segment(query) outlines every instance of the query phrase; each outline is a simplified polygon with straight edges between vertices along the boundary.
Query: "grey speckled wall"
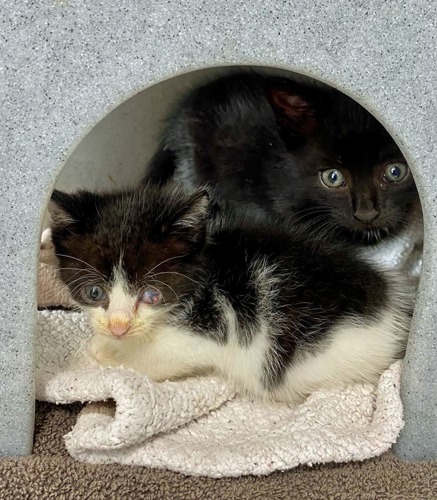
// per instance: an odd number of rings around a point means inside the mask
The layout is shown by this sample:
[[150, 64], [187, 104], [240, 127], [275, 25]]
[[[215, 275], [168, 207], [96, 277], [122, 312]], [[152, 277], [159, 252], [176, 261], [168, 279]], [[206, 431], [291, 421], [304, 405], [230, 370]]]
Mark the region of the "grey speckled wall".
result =
[[[437, 314], [437, 260], [429, 256], [437, 255], [436, 153], [437, 119], [437, 76], [436, 45], [437, 3], [429, 0], [279, 1], [151, 0], [140, 2], [133, 0], [53, 0], [27, 1], [3, 0], [0, 16], [1, 66], [1, 112], [0, 129], [1, 209], [0, 330], [0, 449], [2, 455], [23, 454], [31, 451], [33, 420], [32, 336], [35, 322], [35, 286], [39, 234], [44, 211], [52, 188], [68, 157], [93, 126], [124, 101], [146, 87], [176, 75], [207, 67], [237, 64], [272, 66], [301, 72], [327, 82], [353, 96], [377, 116], [397, 140], [413, 169], [425, 209], [426, 248], [423, 275], [407, 358], [402, 391], [406, 408], [406, 426], [396, 449], [399, 455], [410, 458], [437, 457], [437, 438], [436, 343], [433, 337]], [[94, 170], [89, 166], [91, 183]]]

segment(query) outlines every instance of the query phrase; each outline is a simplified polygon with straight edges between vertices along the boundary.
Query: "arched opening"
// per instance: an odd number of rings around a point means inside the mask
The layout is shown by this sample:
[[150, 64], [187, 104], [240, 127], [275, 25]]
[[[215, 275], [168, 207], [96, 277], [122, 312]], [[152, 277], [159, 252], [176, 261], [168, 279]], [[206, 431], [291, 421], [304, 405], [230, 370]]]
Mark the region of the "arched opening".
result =
[[[224, 68], [210, 68], [180, 75], [147, 88], [121, 104], [98, 123], [80, 143], [67, 161], [57, 181], [55, 188], [67, 192], [74, 192], [79, 189], [98, 190], [115, 190], [120, 188], [137, 186], [144, 175], [145, 167], [154, 154], [162, 136], [167, 118], [171, 115], [176, 103], [183, 97], [203, 83], [230, 72], [235, 72], [234, 66]], [[292, 72], [268, 68], [250, 68], [264, 74], [291, 77], [305, 83], [310, 79]], [[394, 258], [404, 258], [402, 251], [392, 250], [388, 254], [388, 262]], [[412, 252], [415, 241], [406, 242], [406, 251]], [[414, 258], [420, 261], [421, 246], [420, 241]], [[375, 259], [381, 259], [379, 252]], [[416, 266], [413, 272], [418, 275]], [[80, 338], [78, 343], [76, 347], [80, 347]]]
[[[67, 192], [74, 192], [79, 189], [96, 190], [115, 190], [126, 187], [136, 186], [144, 176], [146, 165], [155, 153], [166, 126], [166, 120], [172, 113], [177, 102], [205, 82], [209, 82], [229, 72], [235, 72], [235, 67], [203, 69], [169, 79], [144, 90], [120, 105], [97, 124], [81, 142], [66, 163], [57, 181], [56, 189]], [[339, 141], [346, 152], [335, 159], [336, 164], [322, 163], [335, 150], [333, 145], [343, 125], [337, 121], [331, 129], [324, 131], [322, 137], [312, 135], [312, 120], [314, 116], [311, 110], [308, 122], [304, 123], [305, 134], [310, 128], [304, 155], [299, 148], [299, 167], [304, 169], [301, 177], [291, 175], [290, 179], [299, 182], [307, 176], [306, 154], [310, 156], [322, 146], [327, 148], [322, 153], [317, 178], [318, 183], [316, 188], [312, 177], [308, 186], [302, 186], [305, 203], [311, 195], [310, 188], [324, 192], [322, 198], [326, 213], [327, 192], [334, 192], [333, 188], [348, 186], [348, 194], [342, 198], [339, 207], [330, 208], [331, 212], [340, 213], [336, 220], [340, 229], [337, 233], [352, 235], [353, 245], [366, 243], [367, 250], [371, 247], [364, 239], [375, 237], [375, 246], [386, 233], [407, 221], [407, 214], [391, 225], [363, 230], [363, 237], [356, 228], [374, 221], [377, 210], [374, 206], [362, 205], [371, 199], [375, 204], [382, 197], [377, 189], [386, 190], [385, 184], [396, 183], [398, 176], [407, 175], [403, 169], [407, 167], [400, 151], [385, 152], [386, 144], [372, 144], [373, 135], [366, 136], [367, 151], [355, 136], [347, 136], [348, 144]], [[417, 218], [417, 227], [411, 230], [412, 239], [407, 241], [404, 232], [395, 242], [397, 247], [388, 249], [387, 244], [381, 253], [381, 246], [374, 252], [369, 250], [368, 255], [375, 261], [383, 261], [382, 253], [386, 254], [383, 266], [400, 268], [405, 264], [397, 264], [396, 259], [411, 258], [416, 259], [410, 266], [420, 265], [421, 254], [420, 226], [422, 222]], [[249, 68], [269, 76], [291, 77], [303, 85], [311, 83], [309, 79], [291, 72], [269, 68]], [[359, 150], [360, 160], [369, 172], [369, 179], [346, 171]], [[283, 201], [282, 190], [289, 187], [287, 182], [279, 182], [285, 177], [278, 177], [275, 183], [268, 187], [282, 192], [277, 197]], [[338, 234], [324, 221], [318, 225], [329, 232], [323, 232], [322, 239]], [[383, 165], [375, 185], [372, 160]], [[283, 89], [279, 90], [276, 103], [281, 108], [290, 105], [290, 101], [283, 102]], [[363, 127], [374, 118], [364, 110], [357, 119], [364, 123]], [[396, 204], [389, 201], [390, 210], [380, 216], [395, 217]], [[314, 213], [314, 204], [299, 211], [299, 219], [304, 213]], [[418, 267], [401, 271], [418, 277]], [[317, 230], [317, 219], [309, 221], [306, 227]], [[349, 221], [345, 215], [345, 201], [351, 205]], [[345, 114], [345, 123], [356, 118], [355, 113]], [[318, 89], [326, 88], [325, 84], [311, 82]], [[290, 141], [295, 140], [296, 129], [293, 128]], [[262, 178], [269, 180], [270, 172], [264, 172]], [[286, 141], [290, 138], [280, 134], [280, 140]], [[393, 140], [388, 149], [397, 149]], [[301, 112], [302, 104], [299, 100], [297, 112]], [[296, 118], [290, 112], [286, 118]], [[298, 127], [303, 124], [298, 116]], [[154, 299], [152, 295], [147, 297], [150, 302]], [[355, 218], [361, 225], [357, 227]], [[295, 198], [302, 197], [300, 192]], [[367, 185], [372, 185], [373, 192]], [[343, 228], [338, 221], [343, 221]]]

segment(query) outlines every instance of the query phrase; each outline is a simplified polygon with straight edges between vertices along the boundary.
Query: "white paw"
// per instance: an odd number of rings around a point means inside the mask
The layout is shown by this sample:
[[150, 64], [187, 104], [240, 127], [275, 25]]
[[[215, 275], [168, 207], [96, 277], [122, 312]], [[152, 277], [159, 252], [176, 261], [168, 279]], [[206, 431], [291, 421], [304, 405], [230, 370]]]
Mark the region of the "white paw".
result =
[[105, 366], [103, 367], [117, 366], [116, 355], [117, 351], [105, 337], [101, 335], [95, 335], [85, 351], [85, 355], [92, 365]]

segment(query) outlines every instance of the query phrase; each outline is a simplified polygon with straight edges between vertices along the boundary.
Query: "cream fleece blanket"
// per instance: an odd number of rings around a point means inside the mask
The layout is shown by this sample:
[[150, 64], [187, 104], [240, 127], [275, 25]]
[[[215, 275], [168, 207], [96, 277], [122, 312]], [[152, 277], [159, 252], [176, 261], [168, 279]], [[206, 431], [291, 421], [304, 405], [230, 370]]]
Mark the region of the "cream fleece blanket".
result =
[[269, 407], [234, 395], [226, 385], [214, 378], [200, 378], [177, 382], [151, 383], [146, 376], [124, 369], [102, 369], [89, 366], [81, 351], [81, 346], [92, 333], [81, 312], [38, 311], [38, 330], [36, 342], [36, 390], [38, 399], [59, 403], [116, 401], [115, 414], [110, 406], [92, 405], [83, 410], [76, 425], [64, 438], [68, 451], [75, 459], [92, 463], [117, 463], [166, 468], [187, 474], [217, 477], [251, 474], [266, 474], [276, 470], [285, 470], [301, 464], [361, 460], [381, 454], [395, 441], [403, 424], [399, 390], [400, 362], [395, 364], [383, 374], [377, 387], [361, 384], [342, 389], [316, 392], [304, 403], [295, 407], [280, 404]]
[[[401, 400], [399, 395], [400, 361], [382, 375], [377, 386], [360, 384], [341, 389], [317, 392], [300, 405], [293, 407], [278, 404], [270, 407], [240, 397], [218, 379], [204, 377], [177, 382], [152, 383], [146, 376], [124, 369], [104, 369], [92, 366], [83, 353], [92, 331], [81, 313], [59, 310], [38, 311], [36, 346], [36, 393], [38, 399], [57, 403], [94, 402], [83, 409], [75, 426], [64, 438], [68, 451], [76, 459], [92, 463], [117, 463], [166, 468], [187, 474], [219, 477], [249, 474], [266, 474], [304, 464], [361, 460], [384, 453], [394, 443], [403, 425]], [[40, 255], [39, 282], [39, 306], [52, 305], [71, 306], [72, 302], [67, 290], [59, 280], [49, 232], [44, 232]]]

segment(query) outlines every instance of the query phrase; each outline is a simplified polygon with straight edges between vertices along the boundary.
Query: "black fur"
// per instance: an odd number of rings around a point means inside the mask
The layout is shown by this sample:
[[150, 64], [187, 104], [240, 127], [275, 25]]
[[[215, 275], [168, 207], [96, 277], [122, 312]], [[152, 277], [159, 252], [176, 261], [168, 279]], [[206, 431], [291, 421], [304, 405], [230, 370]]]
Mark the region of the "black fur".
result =
[[[226, 201], [242, 208], [265, 211], [283, 218], [290, 218], [335, 240], [362, 244], [375, 243], [383, 238], [396, 235], [405, 228], [412, 218], [421, 219], [419, 198], [411, 172], [403, 182], [389, 184], [383, 180], [383, 172], [388, 162], [406, 162], [397, 145], [378, 121], [356, 102], [334, 89], [277, 77], [268, 77], [250, 73], [238, 73], [215, 80], [195, 90], [183, 100], [171, 119], [160, 149], [148, 168], [145, 180], [162, 183], [174, 177], [189, 185], [210, 184], [219, 205]], [[328, 168], [337, 168], [346, 174], [347, 187], [338, 189], [328, 188], [321, 183], [320, 171]]]

